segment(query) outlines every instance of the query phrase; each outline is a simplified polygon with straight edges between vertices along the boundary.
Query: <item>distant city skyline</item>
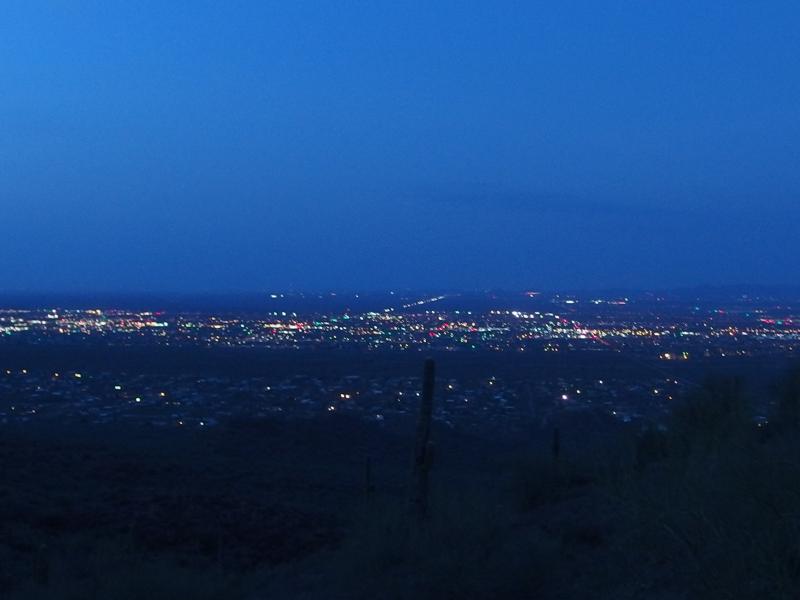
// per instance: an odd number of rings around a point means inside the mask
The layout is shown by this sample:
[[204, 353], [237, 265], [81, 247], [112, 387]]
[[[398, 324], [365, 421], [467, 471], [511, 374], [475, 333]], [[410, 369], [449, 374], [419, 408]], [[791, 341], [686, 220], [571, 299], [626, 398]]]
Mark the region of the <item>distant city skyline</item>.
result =
[[800, 250], [800, 38], [795, 34], [800, 8], [796, 3], [573, 2], [542, 5], [503, 3], [236, 3], [58, 3], [8, 2], [0, 26], [0, 66], [5, 78], [0, 103], [0, 292], [53, 293], [232, 293], [298, 290], [664, 289], [702, 285], [797, 285]]

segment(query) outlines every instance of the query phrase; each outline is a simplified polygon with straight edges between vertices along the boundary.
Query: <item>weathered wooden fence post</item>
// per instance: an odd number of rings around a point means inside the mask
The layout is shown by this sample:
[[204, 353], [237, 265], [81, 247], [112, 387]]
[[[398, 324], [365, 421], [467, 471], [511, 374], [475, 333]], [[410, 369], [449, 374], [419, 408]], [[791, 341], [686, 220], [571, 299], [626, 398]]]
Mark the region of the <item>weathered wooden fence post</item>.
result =
[[422, 392], [415, 444], [411, 494], [410, 498], [412, 511], [420, 518], [424, 518], [428, 511], [428, 490], [429, 484], [428, 477], [433, 457], [433, 445], [430, 439], [430, 435], [433, 406], [433, 398], [435, 379], [435, 362], [431, 359], [426, 359], [424, 368]]

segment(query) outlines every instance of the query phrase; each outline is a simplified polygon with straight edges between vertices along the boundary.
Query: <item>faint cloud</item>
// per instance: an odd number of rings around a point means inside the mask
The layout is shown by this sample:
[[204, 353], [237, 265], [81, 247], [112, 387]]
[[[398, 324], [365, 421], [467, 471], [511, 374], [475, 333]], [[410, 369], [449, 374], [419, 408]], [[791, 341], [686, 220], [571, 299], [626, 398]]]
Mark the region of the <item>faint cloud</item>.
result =
[[676, 212], [669, 207], [652, 203], [629, 203], [592, 199], [569, 193], [526, 191], [509, 191], [497, 188], [493, 189], [483, 184], [477, 184], [468, 188], [461, 186], [452, 191], [432, 190], [420, 190], [408, 197], [408, 201], [425, 202], [470, 210], [478, 210], [494, 208], [511, 211], [557, 214], [601, 216], [606, 215], [625, 215], [660, 214]]
[[735, 223], [782, 223], [788, 219], [795, 221], [800, 209], [800, 202], [794, 197], [781, 197], [757, 198], [745, 195], [735, 196], [711, 192], [673, 199], [656, 191], [633, 199], [622, 199], [550, 191], [516, 190], [484, 183], [465, 184], [455, 183], [438, 187], [416, 188], [400, 195], [399, 203], [415, 207], [422, 205], [439, 206], [471, 213], [494, 210], [527, 214], [558, 215], [582, 218], [602, 218], [661, 219], [669, 223], [685, 223], [689, 220], [714, 219], [718, 222]]

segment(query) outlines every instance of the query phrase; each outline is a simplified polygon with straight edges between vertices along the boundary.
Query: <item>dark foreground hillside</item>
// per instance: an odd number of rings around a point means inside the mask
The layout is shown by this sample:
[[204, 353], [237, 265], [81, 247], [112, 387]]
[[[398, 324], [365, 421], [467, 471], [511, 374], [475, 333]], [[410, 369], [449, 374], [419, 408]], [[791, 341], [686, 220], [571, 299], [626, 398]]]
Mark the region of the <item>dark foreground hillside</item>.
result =
[[[796, 377], [777, 390], [780, 401], [769, 424], [752, 422], [745, 388], [728, 380], [707, 385], [664, 428], [616, 428], [601, 421], [560, 423], [561, 440], [557, 458], [551, 449], [552, 431], [531, 432], [531, 441], [480, 440], [436, 429], [429, 517], [420, 521], [408, 513], [406, 498], [413, 430], [391, 432], [339, 418], [300, 422], [258, 421], [205, 431], [159, 430], [107, 426], [3, 428], [0, 432], [0, 589], [6, 598], [647, 598], [796, 598], [800, 593], [800, 437], [800, 396]], [[365, 476], [368, 457], [372, 479]]]

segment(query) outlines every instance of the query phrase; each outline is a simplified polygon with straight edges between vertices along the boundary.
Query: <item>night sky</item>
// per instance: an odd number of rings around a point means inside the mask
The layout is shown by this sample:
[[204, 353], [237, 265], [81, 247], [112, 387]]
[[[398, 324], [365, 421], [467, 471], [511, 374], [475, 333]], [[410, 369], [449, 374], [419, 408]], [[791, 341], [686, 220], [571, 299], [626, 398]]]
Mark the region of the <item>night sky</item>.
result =
[[373, 2], [4, 1], [0, 10], [0, 290], [72, 292], [121, 291], [232, 292], [282, 290], [676, 287], [703, 284], [797, 284], [800, 266], [800, 6], [797, 2]]

